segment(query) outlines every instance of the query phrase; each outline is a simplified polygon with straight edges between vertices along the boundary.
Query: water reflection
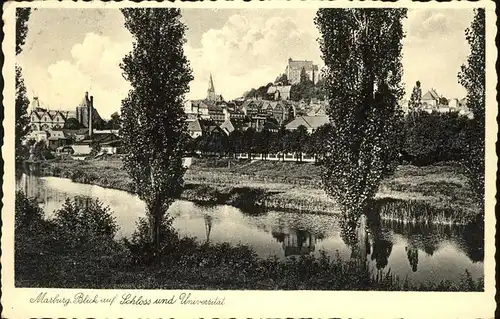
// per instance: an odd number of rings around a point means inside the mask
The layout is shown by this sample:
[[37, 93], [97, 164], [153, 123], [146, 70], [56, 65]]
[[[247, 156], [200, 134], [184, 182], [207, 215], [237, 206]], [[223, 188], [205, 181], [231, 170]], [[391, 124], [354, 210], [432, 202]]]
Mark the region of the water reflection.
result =
[[[237, 208], [225, 205], [206, 206], [184, 201], [176, 201], [167, 212], [174, 218], [173, 225], [181, 236], [197, 237], [200, 242], [220, 243], [226, 242], [251, 246], [260, 257], [274, 256], [283, 259], [293, 256], [306, 255], [319, 256], [321, 251], [325, 251], [331, 258], [355, 259], [368, 264], [373, 270], [386, 271], [390, 268], [391, 272], [403, 278], [407, 277], [414, 282], [426, 282], [445, 279], [456, 280], [468, 269], [474, 279], [483, 274], [483, 264], [484, 254], [483, 243], [484, 237], [479, 225], [464, 226], [406, 224], [382, 220], [373, 214], [362, 215], [356, 223], [347, 224], [336, 216], [305, 214], [306, 213], [269, 211], [263, 214], [247, 213]], [[53, 210], [61, 207], [67, 197], [86, 196], [99, 199], [113, 211], [120, 229], [120, 236], [130, 236], [135, 229], [137, 218], [144, 216], [144, 203], [135, 196], [125, 192], [88, 185], [77, 184], [65, 179], [53, 178], [39, 178], [24, 175], [17, 181], [17, 188], [22, 189], [31, 197], [35, 197], [49, 218]]]
[[212, 227], [212, 216], [208, 215], [209, 214], [204, 214], [205, 231], [206, 235], [206, 241], [204, 242], [209, 243], [210, 241], [210, 234]]
[[308, 232], [308, 231], [296, 229], [288, 229], [288, 232], [271, 232], [272, 236], [281, 244], [284, 252], [284, 256], [287, 257], [291, 256], [308, 255], [315, 251], [315, 245], [318, 240], [315, 235]]

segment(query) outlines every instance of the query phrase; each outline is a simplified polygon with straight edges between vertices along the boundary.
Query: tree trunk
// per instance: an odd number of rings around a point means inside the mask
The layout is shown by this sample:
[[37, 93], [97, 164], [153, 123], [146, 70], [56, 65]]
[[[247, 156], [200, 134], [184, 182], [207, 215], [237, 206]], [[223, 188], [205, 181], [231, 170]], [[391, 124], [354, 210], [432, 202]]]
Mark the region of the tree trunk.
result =
[[160, 206], [158, 203], [153, 203], [150, 207], [149, 212], [150, 232], [149, 232], [151, 244], [154, 246], [154, 253], [156, 261], [159, 261], [160, 257], [160, 239], [161, 241], [160, 234], [162, 214]]

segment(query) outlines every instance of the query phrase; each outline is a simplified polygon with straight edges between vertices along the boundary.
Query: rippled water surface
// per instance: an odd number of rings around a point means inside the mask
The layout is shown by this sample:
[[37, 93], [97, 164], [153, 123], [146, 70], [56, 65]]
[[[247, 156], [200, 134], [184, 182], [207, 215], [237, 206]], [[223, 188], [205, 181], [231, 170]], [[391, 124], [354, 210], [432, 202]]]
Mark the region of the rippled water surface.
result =
[[[225, 205], [203, 206], [187, 201], [177, 201], [169, 208], [169, 213], [175, 217], [174, 225], [181, 235], [194, 236], [200, 241], [250, 245], [261, 258], [274, 255], [282, 259], [303, 254], [312, 254], [319, 255], [321, 250], [333, 257], [339, 256], [344, 259], [348, 259], [355, 255], [366, 259], [374, 270], [390, 271], [403, 279], [407, 278], [412, 282], [420, 282], [439, 281], [445, 279], [457, 281], [467, 268], [474, 279], [483, 275], [483, 239], [476, 236], [477, 230], [471, 227], [415, 225], [406, 225], [390, 222], [365, 220], [356, 232], [356, 242], [347, 245], [341, 235], [339, 222], [335, 216], [273, 211], [264, 213], [244, 212], [237, 208]], [[51, 177], [39, 177], [23, 175], [17, 182], [17, 188], [25, 191], [28, 196], [36, 198], [48, 217], [52, 216], [54, 210], [59, 209], [68, 197], [86, 196], [98, 199], [113, 210], [117, 222], [120, 227], [118, 237], [129, 236], [134, 232], [136, 220], [144, 215], [145, 205], [139, 198], [126, 192], [89, 185], [74, 183], [67, 179]]]

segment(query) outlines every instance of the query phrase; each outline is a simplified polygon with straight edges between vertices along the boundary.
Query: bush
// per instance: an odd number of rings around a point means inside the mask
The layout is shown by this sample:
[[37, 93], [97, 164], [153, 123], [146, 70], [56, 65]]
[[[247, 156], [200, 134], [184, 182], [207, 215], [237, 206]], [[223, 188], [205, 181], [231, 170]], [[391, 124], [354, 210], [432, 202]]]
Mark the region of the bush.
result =
[[[125, 249], [114, 240], [117, 227], [109, 209], [97, 201], [89, 198], [76, 198], [72, 200], [67, 200], [63, 207], [55, 212], [54, 220], [41, 219], [35, 202], [31, 201], [21, 195], [15, 200], [19, 203], [16, 208], [16, 218], [20, 227], [16, 227], [15, 240], [15, 277], [17, 286], [64, 287], [77, 287], [81, 288], [96, 286], [96, 283], [108, 286], [113, 278], [112, 274], [125, 262]], [[25, 226], [38, 223], [37, 227], [30, 227], [28, 232]], [[37, 216], [32, 218], [26, 218], [26, 216]], [[30, 223], [24, 222], [31, 219]]]
[[402, 151], [405, 160], [409, 161], [412, 165], [422, 166], [444, 161], [461, 161], [464, 157], [464, 152], [466, 149], [466, 136], [469, 119], [454, 113], [440, 113], [434, 112], [430, 114], [424, 111], [407, 115], [404, 122], [405, 139]]
[[17, 191], [15, 198], [15, 231], [25, 231], [23, 230], [29, 231], [33, 230], [38, 227], [39, 227], [44, 217], [44, 213], [42, 209], [38, 206], [35, 200], [27, 198], [22, 191]]

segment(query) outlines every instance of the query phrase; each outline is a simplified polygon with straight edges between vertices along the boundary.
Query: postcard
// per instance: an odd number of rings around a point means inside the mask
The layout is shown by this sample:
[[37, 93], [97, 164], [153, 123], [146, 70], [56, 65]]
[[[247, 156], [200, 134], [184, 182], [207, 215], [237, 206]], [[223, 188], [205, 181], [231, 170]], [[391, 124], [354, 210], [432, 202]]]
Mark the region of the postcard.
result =
[[341, 318], [493, 318], [495, 309], [495, 223], [497, 107], [496, 98], [496, 19], [493, 2], [403, 3], [340, 1], [315, 1], [113, 2], [36, 2], [8, 2], [4, 7], [4, 142], [2, 149], [4, 164], [2, 223], [2, 304], [5, 318], [65, 317], [72, 318], [288, 318], [292, 317]]

